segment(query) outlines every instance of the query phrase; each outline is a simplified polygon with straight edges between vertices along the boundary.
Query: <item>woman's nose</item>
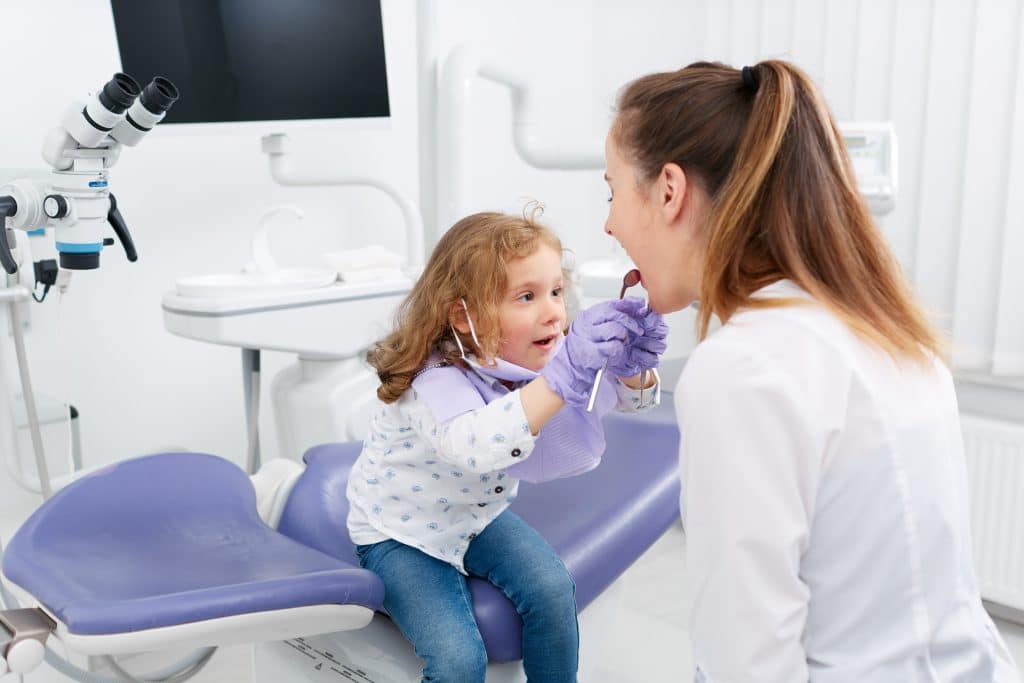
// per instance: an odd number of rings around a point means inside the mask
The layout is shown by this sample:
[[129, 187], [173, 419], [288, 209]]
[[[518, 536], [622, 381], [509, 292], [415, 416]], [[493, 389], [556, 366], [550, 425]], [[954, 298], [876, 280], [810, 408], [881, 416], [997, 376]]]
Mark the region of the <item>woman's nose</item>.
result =
[[611, 227], [609, 222], [607, 220], [604, 225], [604, 231], [606, 235], [612, 236], [613, 235]]

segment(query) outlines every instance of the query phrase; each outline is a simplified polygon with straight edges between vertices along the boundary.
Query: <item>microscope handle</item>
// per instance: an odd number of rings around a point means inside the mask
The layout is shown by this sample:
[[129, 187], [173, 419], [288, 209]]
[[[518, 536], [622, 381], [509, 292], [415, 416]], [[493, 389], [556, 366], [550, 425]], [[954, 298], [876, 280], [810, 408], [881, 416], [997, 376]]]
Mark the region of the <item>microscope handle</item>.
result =
[[128, 261], [133, 262], [137, 261], [138, 257], [133, 241], [123, 218], [118, 210], [115, 196], [111, 192], [109, 195], [110, 203], [107, 219], [125, 250]]
[[6, 218], [17, 213], [18, 208], [17, 203], [13, 197], [9, 195], [0, 196], [0, 264], [8, 274], [12, 274], [16, 273], [18, 268], [7, 240]]

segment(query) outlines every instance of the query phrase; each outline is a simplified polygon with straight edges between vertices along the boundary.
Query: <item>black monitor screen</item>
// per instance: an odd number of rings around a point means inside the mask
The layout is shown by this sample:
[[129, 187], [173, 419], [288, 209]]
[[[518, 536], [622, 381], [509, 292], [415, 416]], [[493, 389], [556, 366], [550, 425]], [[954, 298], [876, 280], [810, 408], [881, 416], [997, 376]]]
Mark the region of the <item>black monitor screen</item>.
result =
[[167, 114], [164, 122], [183, 123], [369, 117], [389, 117], [389, 109], [380, 0], [111, 0], [123, 71], [144, 86], [154, 76], [168, 77], [177, 87], [181, 96]]

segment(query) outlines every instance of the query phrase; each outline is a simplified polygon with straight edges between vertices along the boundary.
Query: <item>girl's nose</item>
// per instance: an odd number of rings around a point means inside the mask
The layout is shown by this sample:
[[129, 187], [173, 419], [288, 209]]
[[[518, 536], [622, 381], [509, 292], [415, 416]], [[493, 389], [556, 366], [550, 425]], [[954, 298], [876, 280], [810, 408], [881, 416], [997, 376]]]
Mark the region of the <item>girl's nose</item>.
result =
[[611, 227], [609, 221], [608, 223], [607, 219], [604, 225], [604, 231], [606, 235], [612, 236], [613, 235]]
[[559, 297], [550, 297], [548, 300], [548, 306], [546, 312], [546, 318], [545, 323], [551, 323], [564, 318], [565, 312], [565, 307], [563, 299]]

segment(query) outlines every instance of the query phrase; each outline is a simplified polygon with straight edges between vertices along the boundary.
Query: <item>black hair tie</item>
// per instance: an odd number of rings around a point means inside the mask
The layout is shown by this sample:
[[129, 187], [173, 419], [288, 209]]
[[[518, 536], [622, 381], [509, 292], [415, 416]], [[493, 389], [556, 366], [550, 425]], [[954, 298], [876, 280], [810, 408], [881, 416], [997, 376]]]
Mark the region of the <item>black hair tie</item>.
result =
[[742, 79], [744, 86], [748, 88], [751, 92], [756, 93], [758, 89], [759, 85], [757, 78], [752, 67], [748, 66], [744, 66], [741, 70]]

